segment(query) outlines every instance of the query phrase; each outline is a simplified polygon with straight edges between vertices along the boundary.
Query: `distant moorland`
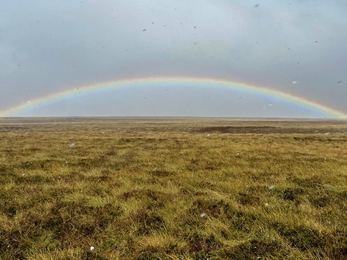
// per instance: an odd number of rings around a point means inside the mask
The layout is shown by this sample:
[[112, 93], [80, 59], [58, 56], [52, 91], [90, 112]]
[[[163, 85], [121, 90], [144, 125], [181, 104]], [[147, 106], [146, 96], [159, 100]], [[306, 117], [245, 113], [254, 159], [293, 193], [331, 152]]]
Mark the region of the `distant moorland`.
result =
[[337, 120], [266, 120], [186, 118], [0, 118], [0, 259], [224, 259], [347, 259], [347, 121]]

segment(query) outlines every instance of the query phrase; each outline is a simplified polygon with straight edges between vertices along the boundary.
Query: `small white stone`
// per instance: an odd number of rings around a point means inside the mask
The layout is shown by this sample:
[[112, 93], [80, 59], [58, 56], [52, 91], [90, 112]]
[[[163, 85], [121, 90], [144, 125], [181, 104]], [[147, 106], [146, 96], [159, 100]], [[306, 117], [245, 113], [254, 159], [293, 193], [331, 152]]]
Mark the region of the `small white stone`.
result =
[[268, 206], [270, 204], [266, 203], [265, 202], [265, 206]]
[[94, 249], [93, 245], [92, 247], [91, 245], [90, 250], [93, 251]]
[[202, 218], [204, 218], [206, 215], [206, 213], [201, 213], [200, 216]]

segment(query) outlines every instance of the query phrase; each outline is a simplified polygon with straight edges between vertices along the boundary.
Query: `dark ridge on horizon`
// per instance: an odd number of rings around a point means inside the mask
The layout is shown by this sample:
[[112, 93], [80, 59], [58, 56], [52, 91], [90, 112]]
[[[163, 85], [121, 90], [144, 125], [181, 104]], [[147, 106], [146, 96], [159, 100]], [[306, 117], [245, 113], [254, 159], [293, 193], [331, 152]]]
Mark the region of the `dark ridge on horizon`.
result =
[[181, 117], [29, 117], [25, 118], [21, 117], [16, 117], [0, 120], [0, 133], [7, 132], [19, 132], [25, 134], [43, 132], [51, 132], [68, 133], [84, 131], [85, 134], [90, 133], [118, 133], [122, 132], [127, 133], [174, 133], [183, 132], [189, 134], [201, 134], [205, 135], [216, 134], [307, 134], [314, 135], [347, 134], [347, 121], [339, 119], [304, 119], [244, 118], [215, 118]]

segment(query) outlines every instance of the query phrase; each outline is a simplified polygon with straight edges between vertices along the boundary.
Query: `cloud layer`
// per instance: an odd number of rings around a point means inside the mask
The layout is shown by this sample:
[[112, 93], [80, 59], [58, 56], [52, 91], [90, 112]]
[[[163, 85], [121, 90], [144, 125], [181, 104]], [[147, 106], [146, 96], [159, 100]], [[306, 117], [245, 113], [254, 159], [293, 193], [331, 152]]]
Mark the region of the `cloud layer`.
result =
[[0, 18], [0, 80], [0, 109], [50, 93], [80, 85], [102, 81], [143, 76], [164, 75], [172, 76], [179, 75], [223, 78], [264, 85], [323, 103], [347, 112], [347, 75], [344, 70], [347, 66], [347, 4], [322, 1], [285, 1], [277, 2], [177, 0], [145, 1], [40, 1], [34, 0], [23, 1], [4, 0]]

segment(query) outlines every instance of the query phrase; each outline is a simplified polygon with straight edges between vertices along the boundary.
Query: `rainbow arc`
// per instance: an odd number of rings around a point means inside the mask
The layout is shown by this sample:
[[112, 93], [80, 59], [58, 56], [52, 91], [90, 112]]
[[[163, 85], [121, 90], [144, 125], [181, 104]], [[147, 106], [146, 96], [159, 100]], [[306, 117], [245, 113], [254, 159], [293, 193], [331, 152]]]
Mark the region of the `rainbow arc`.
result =
[[136, 86], [139, 87], [145, 87], [163, 84], [170, 84], [178, 86], [183, 85], [206, 86], [216, 88], [220, 87], [240, 91], [244, 91], [248, 93], [255, 94], [264, 95], [284, 102], [288, 102], [294, 105], [313, 110], [330, 118], [343, 118], [347, 119], [347, 115], [339, 110], [330, 107], [292, 94], [268, 88], [243, 83], [211, 78], [185, 77], [145, 77], [143, 78], [135, 78], [100, 82], [92, 85], [78, 86], [65, 90], [38, 97], [30, 101], [12, 106], [0, 112], [0, 116], [3, 117], [15, 116], [30, 109], [52, 102], [69, 98], [73, 98], [82, 93], [95, 93], [110, 90], [115, 88]]

